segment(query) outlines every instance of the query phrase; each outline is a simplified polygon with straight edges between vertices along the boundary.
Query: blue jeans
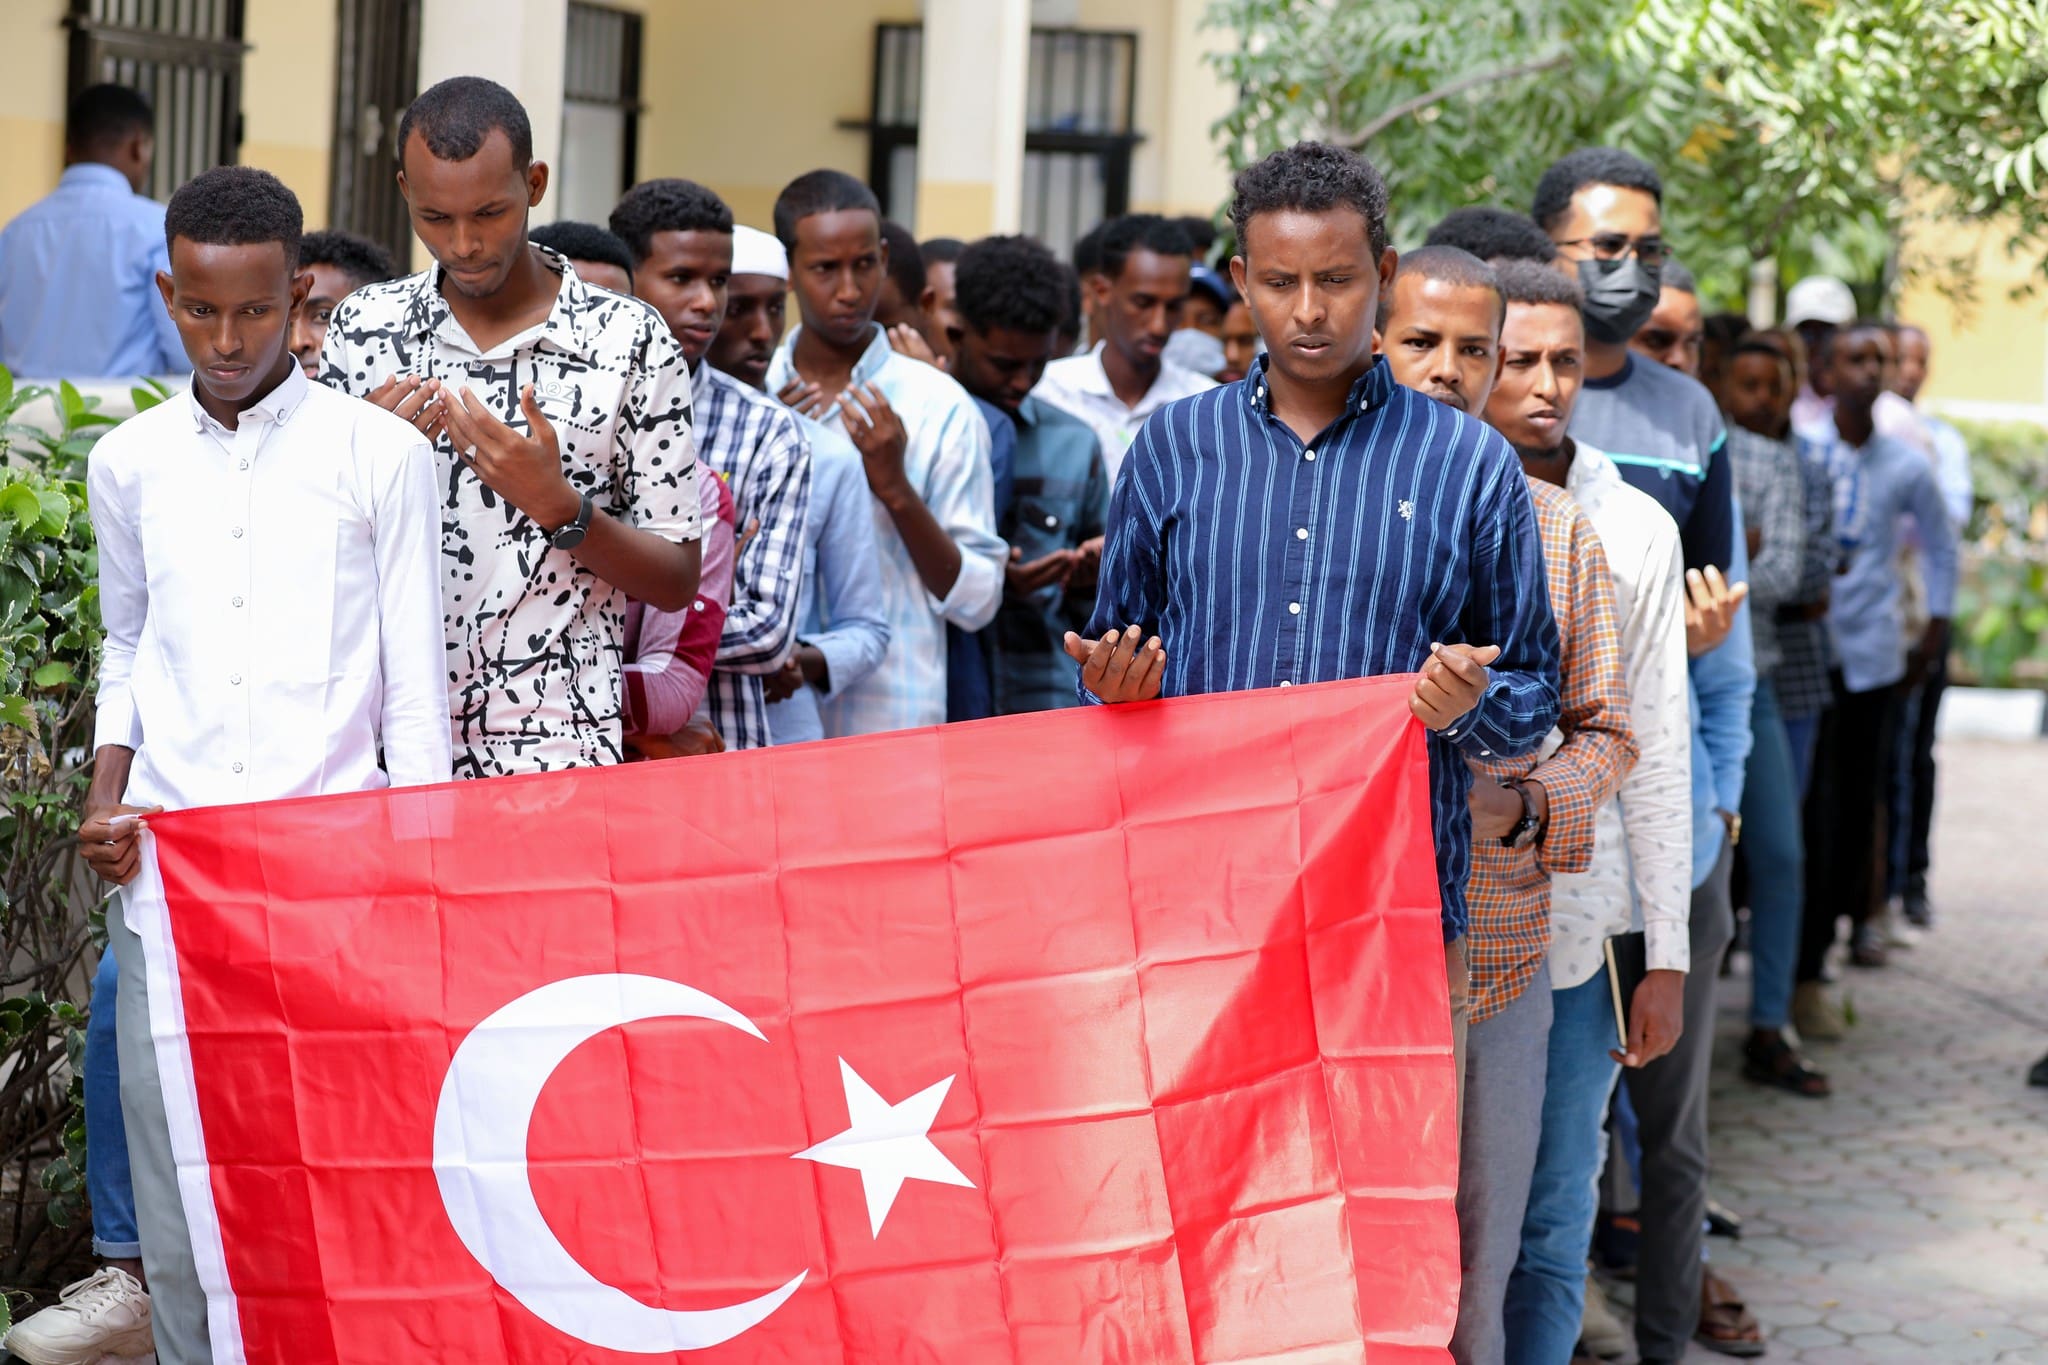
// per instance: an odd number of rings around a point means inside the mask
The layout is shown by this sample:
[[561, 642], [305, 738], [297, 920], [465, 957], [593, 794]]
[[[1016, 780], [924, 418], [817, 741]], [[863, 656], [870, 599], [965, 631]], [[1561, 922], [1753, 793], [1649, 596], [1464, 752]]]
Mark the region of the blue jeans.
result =
[[1752, 711], [1753, 745], [1748, 759], [1742, 809], [1744, 837], [1740, 849], [1747, 861], [1752, 955], [1752, 999], [1749, 1018], [1752, 1028], [1778, 1030], [1786, 1026], [1801, 937], [1804, 878], [1804, 853], [1796, 760], [1769, 680], [1758, 679]]
[[117, 967], [112, 951], [102, 954], [93, 985], [84, 1064], [84, 1087], [87, 1135], [87, 1185], [92, 1217], [94, 1254], [103, 1259], [135, 1259], [141, 1255], [120, 1088], [120, 1071], [116, 1043]]
[[1619, 1041], [1608, 975], [1603, 969], [1583, 984], [1554, 992], [1541, 1131], [1517, 1266], [1509, 1279], [1504, 1308], [1507, 1365], [1568, 1365], [1580, 1336], [1586, 1262], [1597, 1205], [1597, 1180], [1606, 1140], [1602, 1125], [1620, 1067], [1607, 1056]]
[[1798, 717], [1786, 716], [1782, 718], [1794, 766], [1800, 800], [1804, 803], [1809, 791], [1821, 717], [1820, 712]]

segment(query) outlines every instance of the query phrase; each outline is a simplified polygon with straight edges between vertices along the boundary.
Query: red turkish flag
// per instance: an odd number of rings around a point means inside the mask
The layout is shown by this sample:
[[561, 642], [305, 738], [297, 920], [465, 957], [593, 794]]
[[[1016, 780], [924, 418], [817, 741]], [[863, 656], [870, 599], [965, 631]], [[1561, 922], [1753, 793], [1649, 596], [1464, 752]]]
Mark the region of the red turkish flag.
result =
[[262, 1362], [914, 1362], [1443, 1361], [1457, 1301], [1454, 1092], [1424, 743], [1397, 678], [1062, 713], [684, 761], [173, 814], [152, 820], [156, 858], [127, 899], [148, 952], [158, 1053], [220, 1360]]

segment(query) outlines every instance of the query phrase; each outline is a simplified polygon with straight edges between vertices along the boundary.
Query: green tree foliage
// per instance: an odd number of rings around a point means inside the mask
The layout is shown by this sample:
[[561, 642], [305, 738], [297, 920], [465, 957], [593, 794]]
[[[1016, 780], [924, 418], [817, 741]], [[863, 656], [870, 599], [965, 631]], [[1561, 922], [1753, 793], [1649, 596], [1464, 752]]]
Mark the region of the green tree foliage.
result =
[[[1400, 243], [1460, 204], [1491, 202], [1525, 209], [1541, 169], [1570, 148], [1599, 142], [1629, 147], [1659, 166], [1667, 179], [1669, 235], [1696, 272], [1737, 284], [1749, 262], [1774, 258], [1790, 276], [1819, 266], [1870, 279], [1889, 267], [1909, 185], [1950, 218], [2012, 221], [2021, 248], [2048, 252], [2048, 79], [2048, 0], [1485, 0], [1214, 0], [1208, 21], [1237, 39], [1216, 63], [1243, 98], [1217, 130], [1234, 165], [1306, 136], [1341, 142], [1366, 152], [1389, 177]], [[1938, 250], [1916, 268], [1961, 269]]]

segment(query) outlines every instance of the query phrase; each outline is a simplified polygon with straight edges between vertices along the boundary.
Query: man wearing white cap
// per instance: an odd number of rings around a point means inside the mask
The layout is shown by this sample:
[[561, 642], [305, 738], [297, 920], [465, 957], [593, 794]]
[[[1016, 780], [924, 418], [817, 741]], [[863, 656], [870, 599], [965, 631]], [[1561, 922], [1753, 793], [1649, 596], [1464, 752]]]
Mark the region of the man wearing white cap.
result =
[[795, 650], [806, 516], [811, 496], [811, 461], [805, 435], [790, 412], [755, 389], [732, 380], [705, 361], [726, 311], [735, 235], [732, 212], [714, 192], [685, 179], [660, 179], [642, 183], [626, 193], [610, 215], [610, 227], [632, 253], [634, 294], [661, 314], [690, 364], [699, 457], [731, 486], [738, 523], [749, 537], [739, 555], [709, 695], [710, 718], [728, 749], [765, 747], [770, 742], [764, 680], [781, 672]]
[[[804, 531], [796, 649], [781, 671], [765, 678], [771, 744], [801, 742], [825, 737], [819, 702], [869, 675], [882, 659], [890, 642], [869, 495], [859, 453], [842, 433], [792, 413], [804, 431], [811, 454], [812, 493]], [[768, 369], [784, 332], [789, 269], [786, 250], [773, 235], [744, 225], [735, 225], [726, 315], [706, 357], [710, 366], [751, 389], [764, 392]]]
[[1787, 293], [1785, 324], [1797, 332], [1806, 349], [1807, 379], [1791, 408], [1791, 419], [1795, 429], [1827, 420], [1832, 408], [1825, 390], [1823, 352], [1834, 331], [1857, 317], [1857, 306], [1850, 286], [1836, 277], [1816, 274], [1799, 280]]

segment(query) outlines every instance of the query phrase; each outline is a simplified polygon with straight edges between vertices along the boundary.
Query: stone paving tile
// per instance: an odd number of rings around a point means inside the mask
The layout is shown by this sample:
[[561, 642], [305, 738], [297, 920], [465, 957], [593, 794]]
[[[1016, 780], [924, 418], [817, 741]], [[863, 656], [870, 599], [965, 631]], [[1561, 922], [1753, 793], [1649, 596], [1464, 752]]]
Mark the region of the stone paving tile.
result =
[[[2048, 788], [2048, 745], [1944, 744], [1934, 857], [1935, 930], [1881, 971], [1840, 970], [1841, 987], [1859, 1019], [1848, 1040], [1811, 1049], [1836, 1086], [1831, 1100], [1814, 1101], [1749, 1085], [1738, 1074], [1749, 992], [1743, 958], [1723, 981], [1712, 1107], [1713, 1194], [1746, 1218], [1743, 1240], [1710, 1239], [1714, 1267], [1743, 1293], [1766, 1329], [1769, 1361], [1814, 1364], [2048, 1365], [2048, 1091], [2025, 1087], [2023, 1071], [2048, 1048], [2048, 849], [2037, 830], [2040, 801], [2024, 796]], [[1685, 1365], [1726, 1360], [1695, 1344]]]

